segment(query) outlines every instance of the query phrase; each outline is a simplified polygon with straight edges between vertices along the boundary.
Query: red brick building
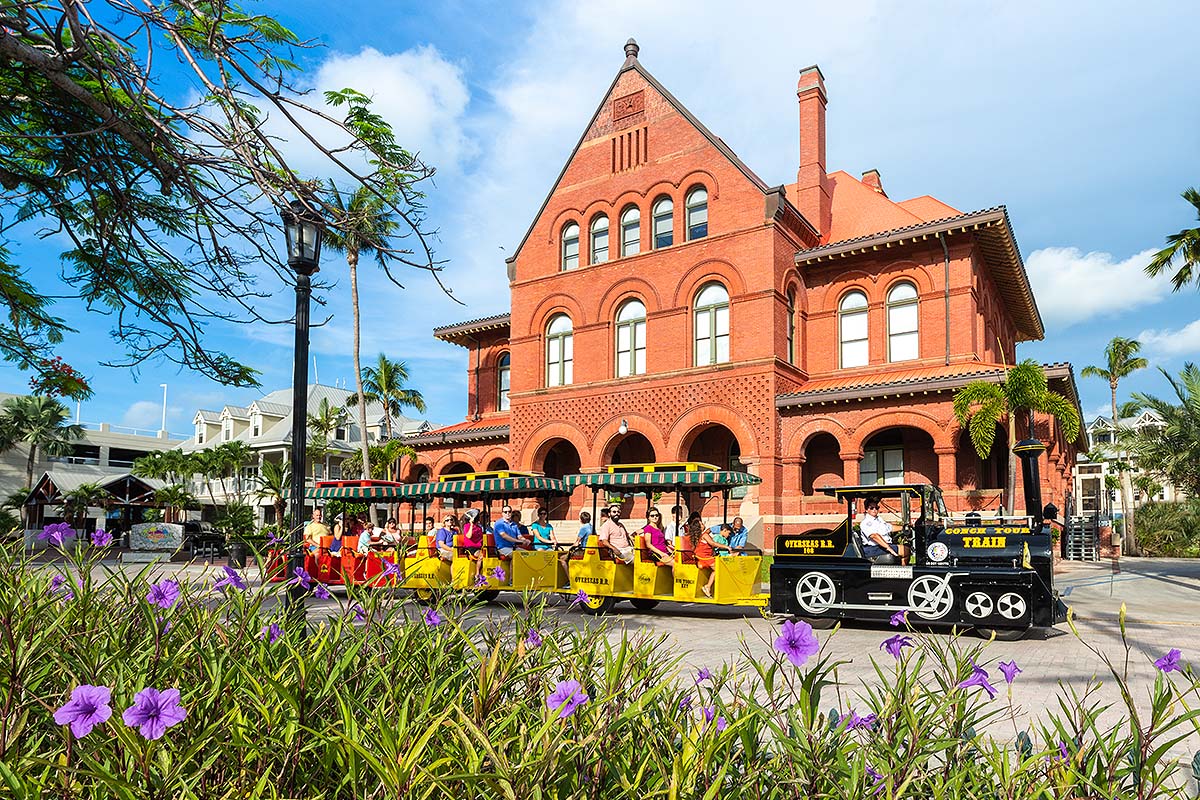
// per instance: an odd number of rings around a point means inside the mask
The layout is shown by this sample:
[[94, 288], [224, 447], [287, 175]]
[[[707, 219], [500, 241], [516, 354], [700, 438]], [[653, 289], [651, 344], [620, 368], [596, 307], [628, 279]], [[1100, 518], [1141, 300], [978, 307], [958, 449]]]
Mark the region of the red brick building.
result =
[[[768, 547], [780, 526], [824, 527], [835, 510], [819, 487], [860, 482], [926, 481], [941, 485], [953, 510], [997, 508], [1006, 478], [1007, 437], [1001, 430], [993, 454], [981, 462], [952, 414], [953, 391], [973, 380], [997, 380], [1015, 359], [1017, 342], [1042, 339], [1044, 330], [1005, 208], [963, 213], [928, 195], [898, 202], [888, 197], [876, 170], [857, 177], [825, 168], [825, 80], [816, 66], [802, 70], [799, 81], [799, 165], [795, 183], [769, 186], [642, 67], [632, 39], [626, 46], [627, 58], [508, 264], [511, 312], [436, 329], [434, 336], [468, 350], [470, 395], [467, 421], [409, 439], [421, 456], [408, 478], [504, 467], [560, 475], [613, 463], [698, 460], [755, 473], [763, 482], [734, 504]], [[1068, 442], [1043, 418], [1040, 436], [1049, 446], [1042, 465], [1045, 498], [1065, 508], [1078, 442]], [[1052, 387], [1078, 401], [1070, 365], [1048, 365]], [[588, 502], [581, 489], [572, 506]]]

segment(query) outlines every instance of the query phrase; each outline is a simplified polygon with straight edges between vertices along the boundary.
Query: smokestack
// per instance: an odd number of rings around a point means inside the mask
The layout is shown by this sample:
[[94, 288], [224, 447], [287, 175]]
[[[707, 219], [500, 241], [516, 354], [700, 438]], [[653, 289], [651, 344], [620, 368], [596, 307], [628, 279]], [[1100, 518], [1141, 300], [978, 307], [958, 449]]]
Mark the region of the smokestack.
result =
[[828, 236], [831, 226], [831, 186], [826, 171], [826, 135], [825, 122], [827, 99], [823, 78], [818, 66], [814, 65], [801, 71], [797, 87], [799, 107], [799, 156], [797, 207], [805, 217], [824, 237]]

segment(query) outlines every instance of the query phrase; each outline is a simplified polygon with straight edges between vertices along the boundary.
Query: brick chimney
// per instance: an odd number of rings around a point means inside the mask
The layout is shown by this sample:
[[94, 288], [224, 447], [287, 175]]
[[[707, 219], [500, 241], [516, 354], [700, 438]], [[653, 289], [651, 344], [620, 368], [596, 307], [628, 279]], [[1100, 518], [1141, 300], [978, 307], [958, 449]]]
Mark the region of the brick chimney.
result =
[[872, 169], [862, 173], [861, 182], [886, 198], [887, 196], [881, 184], [881, 177], [880, 172], [876, 169]]
[[797, 182], [798, 186], [797, 207], [808, 221], [817, 228], [823, 238], [828, 236], [831, 228], [831, 202], [832, 188], [826, 172], [826, 139], [825, 122], [827, 98], [822, 74], [817, 66], [813, 65], [801, 71], [797, 88], [799, 107], [799, 135], [800, 157]]

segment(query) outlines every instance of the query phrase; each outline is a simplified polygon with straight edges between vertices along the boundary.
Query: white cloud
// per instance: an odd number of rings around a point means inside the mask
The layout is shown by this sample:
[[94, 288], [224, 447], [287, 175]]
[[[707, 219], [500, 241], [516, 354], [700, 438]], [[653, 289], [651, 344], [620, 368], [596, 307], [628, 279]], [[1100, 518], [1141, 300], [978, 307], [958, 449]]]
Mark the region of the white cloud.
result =
[[135, 402], [126, 410], [119, 424], [125, 427], [147, 430], [157, 430], [161, 427], [162, 417], [162, 406], [161, 401], [157, 402], [145, 400], [140, 400]]
[[1148, 354], [1162, 358], [1168, 358], [1176, 356], [1195, 356], [1200, 353], [1200, 318], [1179, 329], [1144, 330], [1136, 337], [1142, 344]]
[[1034, 293], [1044, 320], [1049, 328], [1065, 328], [1092, 318], [1118, 312], [1125, 313], [1142, 306], [1157, 303], [1171, 292], [1169, 277], [1149, 278], [1143, 270], [1156, 251], [1148, 249], [1121, 260], [1106, 252], [1084, 253], [1073, 247], [1052, 247], [1033, 251], [1026, 262]]

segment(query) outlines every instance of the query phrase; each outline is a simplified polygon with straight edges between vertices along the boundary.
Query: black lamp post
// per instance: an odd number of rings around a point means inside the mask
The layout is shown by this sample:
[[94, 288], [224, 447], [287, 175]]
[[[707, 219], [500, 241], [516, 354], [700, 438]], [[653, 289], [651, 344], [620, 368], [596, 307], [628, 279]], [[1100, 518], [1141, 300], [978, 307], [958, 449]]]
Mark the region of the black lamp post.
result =
[[[289, 267], [296, 273], [296, 307], [292, 409], [291, 472], [291, 515], [288, 570], [290, 579], [304, 563], [303, 531], [305, 524], [305, 463], [307, 436], [307, 392], [309, 337], [309, 312], [311, 292], [311, 275], [318, 271], [323, 230], [322, 218], [302, 200], [296, 200], [281, 212], [285, 233]], [[289, 616], [303, 626], [305, 616], [304, 589], [298, 585], [291, 585], [284, 603]]]

